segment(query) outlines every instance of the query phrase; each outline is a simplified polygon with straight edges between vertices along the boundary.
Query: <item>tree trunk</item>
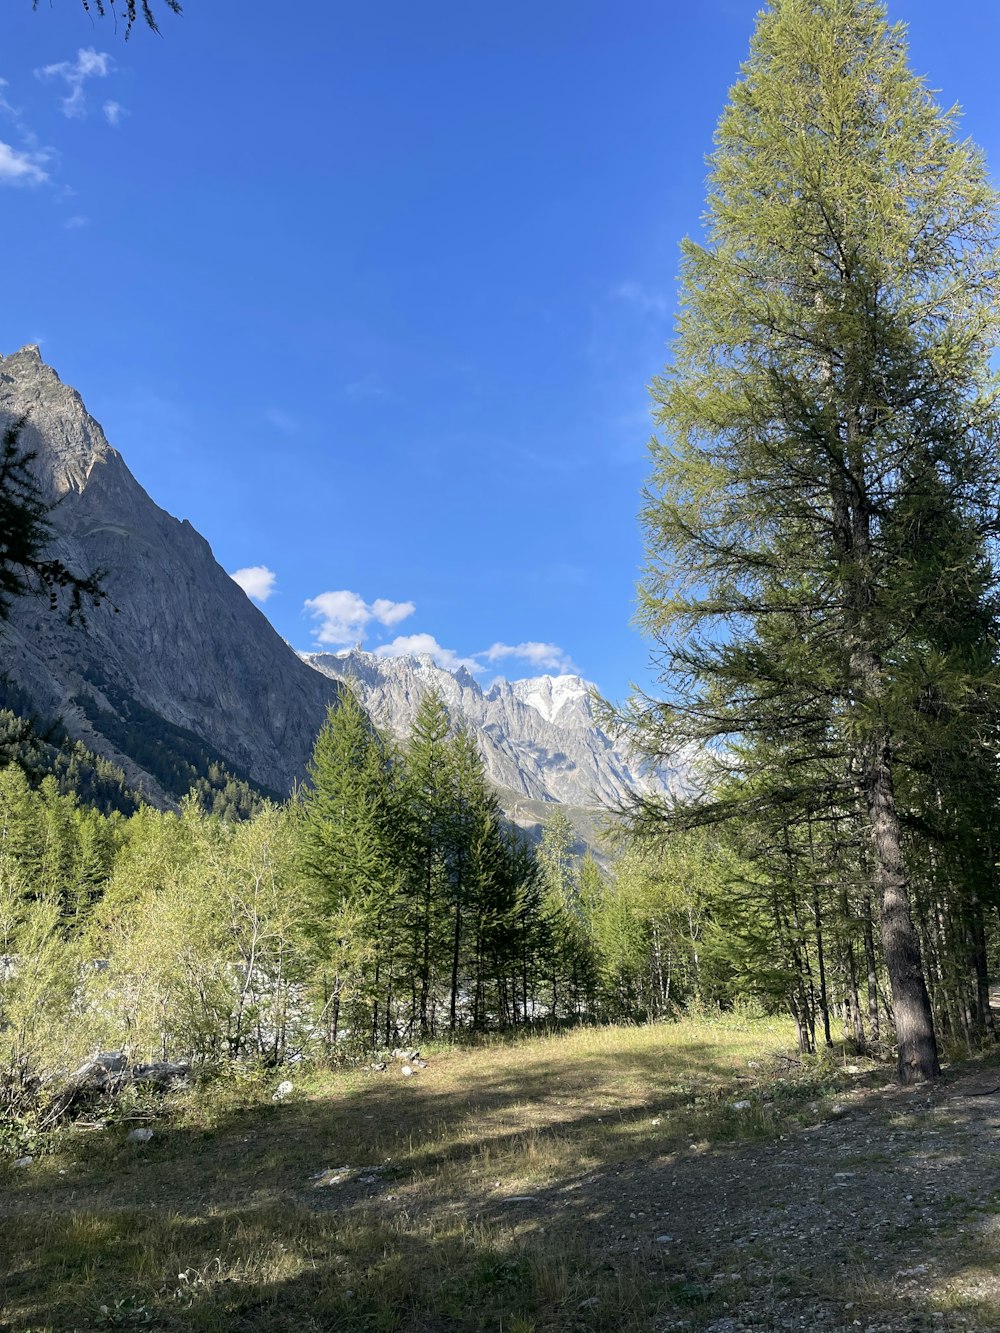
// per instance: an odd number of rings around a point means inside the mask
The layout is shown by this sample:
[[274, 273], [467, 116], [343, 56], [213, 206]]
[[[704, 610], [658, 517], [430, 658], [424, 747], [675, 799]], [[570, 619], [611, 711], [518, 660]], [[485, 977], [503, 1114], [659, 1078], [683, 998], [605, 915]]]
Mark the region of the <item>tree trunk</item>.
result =
[[924, 977], [918, 937], [911, 917], [901, 851], [899, 823], [894, 794], [888, 740], [881, 738], [863, 777], [879, 900], [881, 935], [891, 990], [898, 1048], [898, 1077], [904, 1085], [938, 1078], [940, 1070], [932, 1013]]

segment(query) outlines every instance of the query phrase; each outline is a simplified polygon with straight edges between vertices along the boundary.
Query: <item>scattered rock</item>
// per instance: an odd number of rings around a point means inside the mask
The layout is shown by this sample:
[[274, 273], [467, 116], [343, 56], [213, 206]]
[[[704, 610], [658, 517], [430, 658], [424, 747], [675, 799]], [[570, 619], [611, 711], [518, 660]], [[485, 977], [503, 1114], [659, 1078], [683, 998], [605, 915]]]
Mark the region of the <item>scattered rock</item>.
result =
[[372, 1072], [385, 1072], [387, 1065], [383, 1060], [379, 1062], [373, 1062], [369, 1067]]
[[154, 1131], [147, 1127], [133, 1129], [128, 1134], [125, 1141], [129, 1142], [143, 1144], [147, 1143], [154, 1137]]
[[414, 1069], [423, 1069], [428, 1067], [428, 1061], [417, 1056], [414, 1056], [410, 1063]]
[[16, 1168], [24, 1168], [32, 1164], [34, 1160], [34, 1157], [30, 1155], [20, 1157], [14, 1161], [13, 1166]]
[[282, 1080], [279, 1084], [272, 1096], [272, 1101], [281, 1101], [287, 1098], [294, 1090], [294, 1084], [289, 1080]]
[[663, 1245], [672, 1243], [674, 1239], [672, 1235], [666, 1234], [662, 1234], [655, 1237], [655, 1243]]
[[124, 1052], [119, 1050], [100, 1052], [94, 1057], [94, 1062], [99, 1065], [109, 1073], [115, 1074], [122, 1073], [126, 1066], [126, 1058]]
[[158, 1061], [134, 1066], [131, 1072], [131, 1077], [134, 1082], [152, 1083], [159, 1087], [168, 1088], [186, 1080], [191, 1068], [185, 1063], [177, 1063], [165, 1061]]
[[322, 1170], [313, 1177], [314, 1187], [319, 1188], [341, 1184], [350, 1178], [351, 1168], [348, 1164], [337, 1168], [330, 1168]]
[[66, 1079], [63, 1095], [64, 1099], [72, 1099], [83, 1092], [100, 1091], [106, 1088], [111, 1080], [108, 1070], [96, 1058], [87, 1061], [69, 1074]]
[[747, 1100], [740, 1100], [731, 1104], [733, 1110], [739, 1111], [743, 1111], [751, 1109], [752, 1105], [751, 1101]]
[[404, 1064], [401, 1069], [401, 1074], [405, 1077], [409, 1077], [413, 1076], [414, 1070], [408, 1064]]
[[499, 1201], [506, 1204], [536, 1203], [541, 1202], [537, 1196], [525, 1195], [520, 1195], [516, 1196], [509, 1196]]

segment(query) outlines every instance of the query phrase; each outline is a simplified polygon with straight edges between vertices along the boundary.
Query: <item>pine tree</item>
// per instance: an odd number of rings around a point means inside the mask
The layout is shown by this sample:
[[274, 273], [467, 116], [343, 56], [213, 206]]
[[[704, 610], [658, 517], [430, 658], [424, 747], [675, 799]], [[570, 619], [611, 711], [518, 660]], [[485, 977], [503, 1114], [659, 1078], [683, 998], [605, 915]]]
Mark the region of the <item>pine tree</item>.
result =
[[446, 951], [447, 926], [443, 908], [448, 896], [445, 884], [451, 807], [450, 718], [441, 696], [432, 690], [421, 699], [404, 753], [404, 783], [408, 825], [408, 894], [413, 943], [413, 1017], [422, 1038], [432, 1034], [431, 1004], [436, 971]]
[[336, 1039], [344, 996], [351, 993], [365, 996], [371, 1007], [372, 1043], [377, 1044], [380, 1004], [385, 993], [388, 1028], [393, 975], [392, 939], [400, 900], [400, 821], [392, 751], [388, 741], [375, 730], [353, 692], [347, 689], [337, 707], [331, 709], [315, 745], [309, 772], [310, 785], [303, 791], [297, 833], [299, 862], [313, 902], [313, 930], [327, 975], [331, 1045]]
[[[748, 60], [721, 119], [712, 164], [706, 243], [684, 246], [683, 307], [673, 364], [653, 387], [664, 437], [652, 444], [655, 471], [643, 513], [649, 562], [641, 593], [641, 620], [660, 646], [673, 697], [667, 705], [635, 705], [638, 734], [650, 755], [700, 745], [706, 770], [750, 776], [771, 765], [766, 792], [749, 783], [722, 803], [707, 796], [671, 818], [690, 822], [783, 805], [803, 816], [860, 806], [878, 907], [904, 1082], [938, 1074], [935, 1034], [908, 881], [898, 798], [901, 758], [919, 730], [939, 750], [949, 744], [945, 729], [924, 727], [921, 699], [935, 697], [952, 717], [963, 715], [994, 661], [931, 651], [926, 626], [949, 619], [956, 587], [974, 610], [992, 576], [985, 550], [996, 530], [997, 416], [988, 359], [995, 335], [996, 201], [978, 151], [954, 137], [954, 113], [942, 112], [907, 65], [903, 31], [888, 24], [880, 0], [776, 0], [759, 18]], [[933, 504], [949, 561], [929, 561], [921, 526]], [[639, 813], [655, 821], [664, 813], [649, 806]]]

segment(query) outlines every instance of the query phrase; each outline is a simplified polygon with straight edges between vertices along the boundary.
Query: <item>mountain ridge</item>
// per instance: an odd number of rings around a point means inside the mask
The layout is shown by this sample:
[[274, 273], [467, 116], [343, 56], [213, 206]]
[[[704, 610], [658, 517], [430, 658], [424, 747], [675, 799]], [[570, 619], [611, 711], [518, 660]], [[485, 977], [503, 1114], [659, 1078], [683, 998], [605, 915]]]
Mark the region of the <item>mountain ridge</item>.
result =
[[355, 648], [341, 654], [304, 653], [302, 658], [318, 671], [352, 686], [376, 723], [401, 738], [411, 727], [423, 693], [436, 688], [455, 723], [464, 722], [472, 730], [484, 759], [488, 775], [497, 787], [534, 802], [557, 802], [584, 808], [619, 807], [633, 791], [664, 793], [677, 787], [681, 775], [651, 772], [626, 751], [602, 728], [593, 707], [596, 688], [579, 675], [543, 675], [510, 682], [500, 676], [484, 688], [464, 666], [448, 671], [427, 655], [387, 656]]
[[201, 739], [216, 758], [262, 787], [283, 794], [303, 775], [319, 726], [340, 691], [307, 667], [215, 560], [208, 541], [186, 520], [178, 520], [155, 504], [131, 473], [75, 389], [64, 384], [33, 344], [0, 359], [0, 423], [23, 419], [22, 444], [36, 455], [34, 467], [43, 494], [52, 501], [53, 553], [74, 571], [105, 570], [106, 604], [88, 614], [85, 625], [70, 626], [40, 598], [20, 598], [0, 630], [0, 671], [28, 692], [40, 714], [61, 717], [70, 734], [124, 767], [130, 782], [158, 805], [175, 797], [136, 755], [136, 737], [146, 755], [189, 746], [188, 735]]

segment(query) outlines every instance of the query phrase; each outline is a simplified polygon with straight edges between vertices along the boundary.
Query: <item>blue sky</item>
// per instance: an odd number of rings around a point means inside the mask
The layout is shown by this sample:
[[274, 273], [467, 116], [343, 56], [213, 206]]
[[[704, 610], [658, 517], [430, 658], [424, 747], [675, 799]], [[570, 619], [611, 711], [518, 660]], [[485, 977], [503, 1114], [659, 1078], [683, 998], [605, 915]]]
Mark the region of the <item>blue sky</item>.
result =
[[[137, 27], [127, 45], [109, 20], [89, 20], [78, 0], [5, 0], [0, 32], [0, 238], [4, 260], [0, 353], [30, 342], [77, 388], [155, 501], [197, 526], [227, 570], [269, 571], [246, 580], [279, 632], [300, 649], [363, 640], [368, 648], [436, 645], [444, 658], [513, 677], [574, 665], [613, 697], [648, 679], [648, 648], [630, 625], [641, 547], [636, 518], [650, 427], [645, 386], [663, 362], [671, 329], [679, 239], [698, 228], [712, 131], [746, 48], [758, 4], [739, 0], [545, 0], [316, 3], [289, 7], [278, 0], [186, 0], [183, 19], [163, 13], [162, 40]], [[967, 130], [1000, 165], [996, 54], [1000, 47], [1000, 7], [991, 0], [898, 0], [889, 13], [910, 23], [911, 60], [948, 102], [962, 102]]]

